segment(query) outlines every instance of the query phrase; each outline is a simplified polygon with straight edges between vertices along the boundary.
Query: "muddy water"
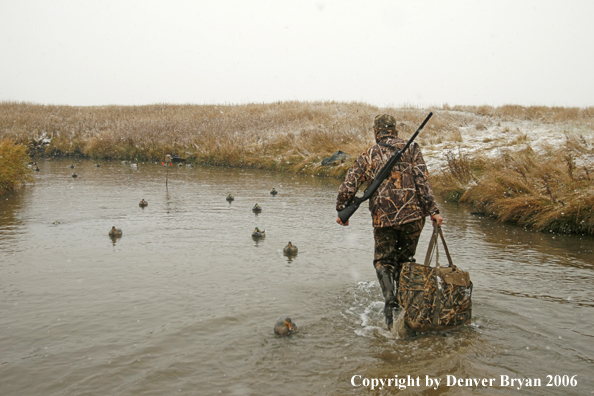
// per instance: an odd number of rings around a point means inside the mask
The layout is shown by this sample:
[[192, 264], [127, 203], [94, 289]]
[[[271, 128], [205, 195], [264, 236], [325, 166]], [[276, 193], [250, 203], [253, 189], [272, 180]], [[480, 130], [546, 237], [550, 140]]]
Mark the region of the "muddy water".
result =
[[[66, 161], [40, 162], [35, 184], [0, 203], [0, 395], [249, 395], [468, 394], [585, 395], [594, 392], [594, 258], [592, 238], [535, 233], [479, 218], [463, 208], [442, 203], [445, 235], [456, 264], [470, 271], [475, 286], [473, 323], [455, 332], [425, 335], [409, 340], [395, 339], [384, 329], [379, 288], [373, 270], [371, 220], [366, 208], [355, 214], [349, 227], [337, 226], [333, 209], [338, 181], [237, 169], [175, 168], [141, 164], [138, 169], [116, 161], [96, 167], [88, 161], [75, 163], [76, 179]], [[288, 339], [273, 335], [273, 324], [280, 315], [289, 315], [302, 331]], [[365, 384], [396, 377], [411, 380], [403, 390], [393, 385], [371, 391]], [[299, 248], [298, 256], [286, 258], [281, 251], [289, 240]], [[477, 378], [483, 384], [446, 386], [453, 379]], [[250, 236], [255, 226], [267, 230], [265, 239], [255, 242]], [[123, 237], [113, 240], [106, 235], [113, 225], [123, 230]], [[423, 256], [430, 231], [424, 230], [417, 257]], [[500, 379], [523, 379], [522, 389]], [[427, 386], [427, 378], [441, 380], [437, 389]], [[264, 210], [256, 216], [250, 209], [257, 202]], [[144, 209], [137, 205], [143, 197], [150, 204]], [[237, 198], [230, 204], [224, 199], [230, 192]], [[276, 197], [268, 193], [273, 187], [280, 191]]]

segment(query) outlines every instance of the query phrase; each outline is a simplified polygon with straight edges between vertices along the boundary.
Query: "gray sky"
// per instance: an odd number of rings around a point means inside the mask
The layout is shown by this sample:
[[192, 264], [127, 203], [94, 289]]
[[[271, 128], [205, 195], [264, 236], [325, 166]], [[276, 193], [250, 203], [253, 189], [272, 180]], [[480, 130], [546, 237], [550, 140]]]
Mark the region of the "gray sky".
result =
[[46, 104], [88, 105], [127, 105], [160, 103], [231, 104], [300, 100], [358, 101], [381, 106], [420, 105], [501, 105], [594, 106], [594, 22], [594, 1], [588, 0], [452, 0], [384, 0], [290, 0], [101, 0], [0, 0], [0, 101], [25, 101]]

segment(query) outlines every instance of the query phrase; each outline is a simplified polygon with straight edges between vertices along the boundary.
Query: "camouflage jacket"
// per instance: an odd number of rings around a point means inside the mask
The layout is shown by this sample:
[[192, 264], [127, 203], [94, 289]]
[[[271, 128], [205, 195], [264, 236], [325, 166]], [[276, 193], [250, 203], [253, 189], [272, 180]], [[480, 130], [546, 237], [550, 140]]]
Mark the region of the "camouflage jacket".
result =
[[[429, 181], [427, 168], [418, 145], [414, 142], [401, 157], [401, 161], [394, 166], [391, 173], [369, 200], [369, 210], [372, 212], [373, 227], [385, 227], [405, 224], [424, 217], [430, 214], [439, 213]], [[339, 189], [336, 207], [337, 211], [341, 211], [355, 195], [362, 184], [366, 182], [370, 185], [383, 166], [394, 153], [394, 148], [386, 147], [385, 144], [402, 149], [407, 142], [392, 135], [376, 136], [377, 144], [371, 147], [357, 158]]]

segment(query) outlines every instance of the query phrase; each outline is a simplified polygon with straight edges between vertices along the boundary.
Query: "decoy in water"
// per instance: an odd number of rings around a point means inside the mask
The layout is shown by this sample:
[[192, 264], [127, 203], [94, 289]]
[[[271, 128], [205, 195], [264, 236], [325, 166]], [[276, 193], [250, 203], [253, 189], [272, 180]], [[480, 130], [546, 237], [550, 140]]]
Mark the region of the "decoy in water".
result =
[[40, 171], [40, 170], [36, 165], [35, 168], [32, 169], [35, 171]]
[[295, 246], [289, 241], [287, 245], [284, 247], [283, 251], [284, 253], [289, 255], [292, 254], [297, 254], [298, 252], [298, 248]]
[[133, 168], [138, 169], [138, 163], [132, 163], [129, 165]]
[[286, 318], [280, 317], [276, 323], [274, 327], [274, 334], [281, 336], [287, 336], [292, 334], [298, 331], [296, 324], [292, 322], [291, 318], [287, 317]]
[[110, 230], [108, 235], [111, 237], [121, 237], [122, 235], [122, 230], [120, 229], [116, 229], [116, 228], [114, 225], [111, 230]]
[[188, 163], [187, 165], [186, 163], [186, 167], [190, 168], [194, 168], [193, 164]]
[[269, 193], [272, 195], [276, 195], [278, 192], [274, 189], [276, 188], [272, 188], [271, 192]]
[[260, 213], [262, 210], [262, 208], [256, 203], [254, 207], [252, 209], [253, 212], [256, 213]]
[[145, 207], [149, 204], [143, 199], [142, 199], [139, 204], [140, 207]]
[[257, 226], [252, 234], [252, 237], [255, 238], [260, 238], [265, 237], [265, 231], [263, 230], [259, 230], [259, 229]]
[[232, 202], [234, 199], [233, 195], [232, 194], [228, 194], [228, 197], [227, 195], [226, 199], [228, 202]]
[[71, 168], [73, 169], [74, 168], [74, 164], [71, 164], [66, 167]]
[[74, 172], [73, 171], [72, 177], [75, 178], [77, 177], [77, 174]]
[[95, 167], [100, 167], [100, 164], [98, 163], [92, 165]]

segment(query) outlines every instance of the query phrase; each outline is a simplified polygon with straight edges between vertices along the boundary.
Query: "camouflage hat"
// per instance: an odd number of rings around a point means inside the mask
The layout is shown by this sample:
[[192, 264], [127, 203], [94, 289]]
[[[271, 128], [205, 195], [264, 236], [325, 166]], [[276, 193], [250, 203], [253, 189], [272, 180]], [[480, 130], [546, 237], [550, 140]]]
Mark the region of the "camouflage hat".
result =
[[383, 114], [376, 116], [374, 122], [374, 128], [380, 130], [394, 129], [396, 125], [396, 120], [393, 116], [386, 114]]

